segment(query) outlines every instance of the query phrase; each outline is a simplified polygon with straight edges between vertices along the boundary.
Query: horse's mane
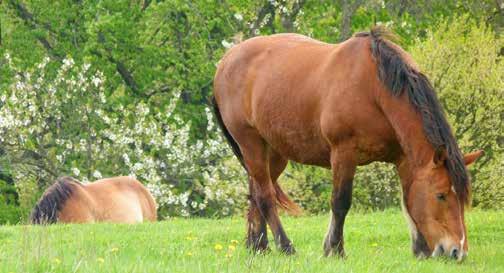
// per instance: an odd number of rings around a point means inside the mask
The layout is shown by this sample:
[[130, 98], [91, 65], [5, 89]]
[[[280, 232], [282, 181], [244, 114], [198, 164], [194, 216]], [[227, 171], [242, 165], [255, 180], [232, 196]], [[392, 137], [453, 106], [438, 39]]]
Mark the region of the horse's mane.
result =
[[434, 149], [445, 149], [447, 153], [447, 158], [445, 164], [453, 186], [461, 202], [468, 204], [470, 197], [470, 181], [467, 173], [462, 155], [436, 95], [435, 90], [425, 75], [411, 66], [391, 44], [389, 40], [395, 37], [392, 33], [382, 26], [375, 26], [368, 32], [359, 33], [354, 36], [360, 37], [371, 36], [371, 48], [372, 54], [378, 66], [378, 74], [380, 80], [389, 90], [395, 96], [399, 96], [406, 92], [410, 103], [421, 116], [423, 124], [423, 130], [429, 142], [433, 145]]
[[46, 190], [32, 211], [30, 218], [30, 222], [33, 224], [50, 224], [55, 223], [58, 219], [58, 213], [62, 208], [64, 204], [70, 197], [75, 190], [76, 185], [77, 186], [81, 184], [76, 180], [74, 178], [65, 176], [57, 179], [55, 183]]

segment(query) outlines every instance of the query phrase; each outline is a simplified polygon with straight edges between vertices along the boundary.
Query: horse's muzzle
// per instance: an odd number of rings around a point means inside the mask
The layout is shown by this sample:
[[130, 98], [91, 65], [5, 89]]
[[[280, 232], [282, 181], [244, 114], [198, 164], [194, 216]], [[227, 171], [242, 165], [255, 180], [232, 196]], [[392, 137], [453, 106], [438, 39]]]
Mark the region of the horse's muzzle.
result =
[[446, 256], [453, 259], [457, 260], [459, 262], [463, 261], [463, 259], [467, 256], [467, 252], [465, 251], [461, 248], [454, 246], [456, 247], [451, 247], [451, 249], [445, 249], [442, 244], [438, 244], [435, 248], [432, 254], [432, 257]]

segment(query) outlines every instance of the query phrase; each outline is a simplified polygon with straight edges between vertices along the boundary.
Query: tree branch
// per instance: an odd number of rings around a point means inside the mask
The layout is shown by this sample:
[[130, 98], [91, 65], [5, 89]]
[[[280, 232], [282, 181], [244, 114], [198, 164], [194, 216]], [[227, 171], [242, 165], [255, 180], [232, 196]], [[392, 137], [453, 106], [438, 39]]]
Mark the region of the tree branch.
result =
[[[103, 45], [106, 52], [107, 53], [105, 57], [112, 63], [116, 66], [116, 70], [119, 74], [125, 83], [134, 93], [138, 95], [140, 91], [136, 82], [132, 74], [123, 62], [113, 57], [112, 50], [106, 46], [105, 41], [105, 37], [102, 32], [98, 32], [98, 42]], [[100, 57], [104, 57], [98, 50], [93, 50], [90, 52]]]
[[283, 14], [281, 17], [281, 22], [283, 27], [286, 32], [293, 32], [294, 30], [294, 23], [299, 13], [306, 2], [306, 0], [299, 0], [294, 2], [291, 12], [288, 14]]
[[152, 1], [150, 0], [144, 0], [143, 5], [141, 10], [144, 11], [148, 8]]
[[348, 39], [351, 35], [351, 21], [354, 14], [357, 10], [363, 3], [363, 0], [337, 0], [335, 4], [339, 4], [342, 8], [342, 18], [340, 36], [339, 38], [341, 42], [342, 41]]
[[249, 36], [254, 37], [252, 36], [256, 36], [256, 33], [259, 29], [261, 24], [267, 15], [270, 14], [272, 18], [269, 19], [268, 25], [273, 28], [273, 24], [272, 24], [274, 16], [275, 16], [275, 8], [271, 2], [272, 1], [265, 1], [264, 5], [263, 5], [259, 11], [256, 19], [252, 24], [249, 32]]
[[[55, 34], [50, 25], [48, 24], [41, 24], [35, 20], [33, 14], [29, 12], [25, 6], [20, 2], [14, 0], [10, 0], [9, 3], [10, 5], [21, 19], [22, 19], [25, 24], [33, 30], [38, 29], [39, 25], [43, 25], [43, 28], [51, 33]], [[41, 43], [51, 57], [59, 60], [63, 59], [63, 56], [54, 50], [54, 49], [50, 42], [44, 37], [37, 36], [37, 40]]]

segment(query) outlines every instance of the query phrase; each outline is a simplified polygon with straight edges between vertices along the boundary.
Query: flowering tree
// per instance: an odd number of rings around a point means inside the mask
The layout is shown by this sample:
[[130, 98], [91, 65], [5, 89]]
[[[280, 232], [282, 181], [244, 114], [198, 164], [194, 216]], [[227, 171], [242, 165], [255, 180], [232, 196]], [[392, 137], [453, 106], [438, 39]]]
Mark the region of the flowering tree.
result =
[[240, 166], [232, 159], [225, 142], [215, 128], [210, 110], [206, 109], [207, 137], [203, 140], [190, 141], [191, 124], [182, 120], [175, 112], [180, 91], [173, 91], [168, 103], [158, 106], [148, 101], [139, 101], [125, 105], [114, 99], [115, 93], [105, 94], [106, 79], [100, 71], [95, 71], [87, 64], [76, 66], [72, 59], [66, 58], [53, 75], [48, 72], [49, 59], [45, 59], [34, 68], [21, 73], [15, 66], [9, 55], [5, 55], [6, 61], [16, 75], [13, 83], [0, 93], [1, 106], [0, 113], [0, 144], [7, 149], [7, 157], [13, 167], [16, 181], [21, 188], [29, 181], [37, 180], [42, 188], [61, 175], [72, 175], [84, 182], [99, 179], [105, 176], [128, 175], [135, 177], [147, 185], [157, 200], [161, 215], [221, 214], [226, 215], [243, 206], [234, 200], [245, 200], [244, 176]]

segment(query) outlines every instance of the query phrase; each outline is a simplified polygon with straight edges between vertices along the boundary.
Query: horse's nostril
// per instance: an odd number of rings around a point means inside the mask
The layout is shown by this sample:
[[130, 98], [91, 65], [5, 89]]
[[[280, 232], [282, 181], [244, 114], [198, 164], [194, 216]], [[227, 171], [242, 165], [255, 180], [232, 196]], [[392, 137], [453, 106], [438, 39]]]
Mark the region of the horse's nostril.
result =
[[453, 248], [450, 254], [450, 255], [452, 258], [457, 259], [458, 257], [458, 252], [459, 252], [458, 248]]

